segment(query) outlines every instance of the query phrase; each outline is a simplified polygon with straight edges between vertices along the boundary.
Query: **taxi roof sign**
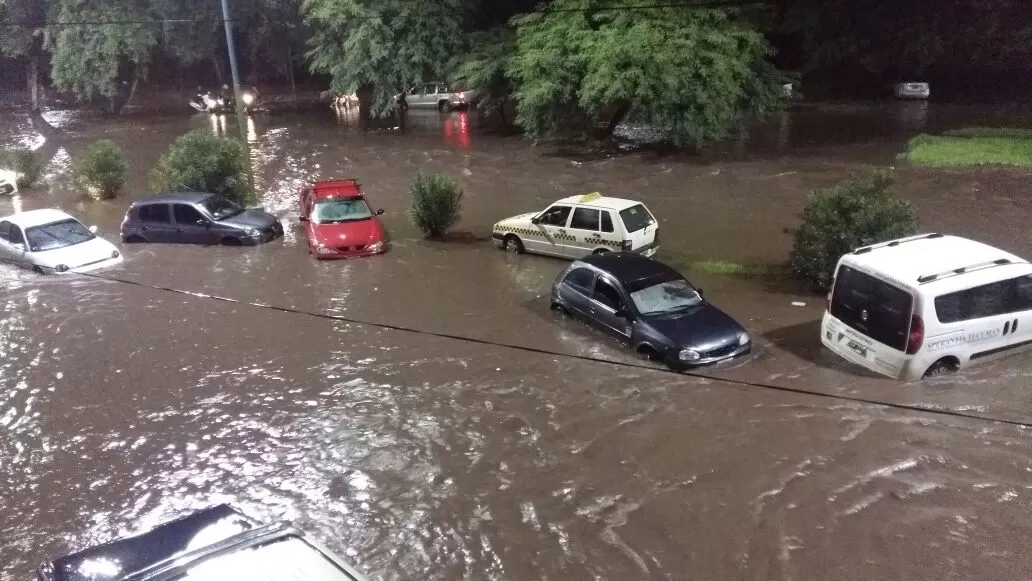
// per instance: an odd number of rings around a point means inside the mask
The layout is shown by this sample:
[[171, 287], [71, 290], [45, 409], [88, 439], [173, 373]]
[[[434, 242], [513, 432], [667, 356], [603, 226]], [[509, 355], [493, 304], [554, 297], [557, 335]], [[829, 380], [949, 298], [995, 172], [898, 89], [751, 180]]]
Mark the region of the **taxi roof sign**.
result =
[[580, 203], [586, 203], [598, 200], [603, 196], [598, 192], [593, 192], [591, 193], [585, 194], [580, 197]]

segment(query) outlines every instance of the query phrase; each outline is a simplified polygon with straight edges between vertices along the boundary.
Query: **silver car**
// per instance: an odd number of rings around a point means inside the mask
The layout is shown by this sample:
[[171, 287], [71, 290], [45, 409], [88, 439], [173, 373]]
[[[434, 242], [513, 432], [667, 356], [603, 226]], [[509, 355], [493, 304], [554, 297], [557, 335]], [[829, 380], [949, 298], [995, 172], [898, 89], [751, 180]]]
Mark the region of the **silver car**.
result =
[[421, 83], [402, 94], [397, 95], [396, 99], [401, 108], [411, 107], [416, 108], [436, 108], [441, 111], [448, 111], [468, 107], [476, 98], [476, 92], [471, 90], [462, 90], [442, 82], [434, 81]]

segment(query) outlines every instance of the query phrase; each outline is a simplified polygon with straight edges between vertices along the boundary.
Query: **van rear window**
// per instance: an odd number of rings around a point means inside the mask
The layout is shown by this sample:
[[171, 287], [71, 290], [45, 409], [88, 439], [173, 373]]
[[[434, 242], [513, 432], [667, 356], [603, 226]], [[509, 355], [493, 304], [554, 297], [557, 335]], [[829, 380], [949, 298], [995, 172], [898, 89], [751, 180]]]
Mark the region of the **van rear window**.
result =
[[855, 330], [874, 340], [901, 351], [906, 351], [913, 301], [911, 294], [895, 286], [847, 266], [843, 265], [839, 269], [832, 294], [831, 311], [832, 315]]

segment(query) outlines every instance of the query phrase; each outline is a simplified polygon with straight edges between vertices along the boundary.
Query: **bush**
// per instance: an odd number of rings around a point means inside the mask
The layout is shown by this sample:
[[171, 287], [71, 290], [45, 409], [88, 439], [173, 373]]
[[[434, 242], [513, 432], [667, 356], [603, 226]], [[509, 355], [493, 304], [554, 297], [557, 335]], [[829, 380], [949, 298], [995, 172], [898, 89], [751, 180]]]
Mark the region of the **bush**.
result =
[[895, 199], [891, 191], [893, 180], [889, 173], [875, 172], [821, 191], [811, 193], [802, 215], [803, 222], [795, 232], [789, 267], [794, 275], [809, 282], [817, 289], [827, 289], [839, 257], [861, 246], [912, 235], [916, 232], [918, 217], [915, 209], [906, 201]]
[[166, 192], [187, 191], [219, 193], [244, 205], [249, 201], [250, 189], [247, 173], [246, 151], [243, 145], [235, 139], [217, 137], [204, 130], [198, 130], [179, 137], [161, 158], [152, 175], [152, 185], [155, 190]]
[[20, 188], [28, 188], [37, 182], [42, 173], [43, 167], [41, 162], [35, 152], [27, 148], [17, 148], [0, 153], [0, 168], [7, 169], [17, 174], [17, 186]]
[[411, 204], [409, 213], [413, 223], [429, 238], [439, 238], [457, 223], [460, 217], [462, 190], [451, 178], [441, 174], [432, 174], [426, 175], [421, 172], [416, 175], [410, 186]]
[[105, 139], [101, 139], [90, 145], [81, 156], [73, 163], [73, 174], [76, 182], [80, 187], [84, 188], [91, 197], [98, 200], [114, 198], [121, 192], [124, 186], [127, 172], [127, 164], [122, 150], [115, 142]]

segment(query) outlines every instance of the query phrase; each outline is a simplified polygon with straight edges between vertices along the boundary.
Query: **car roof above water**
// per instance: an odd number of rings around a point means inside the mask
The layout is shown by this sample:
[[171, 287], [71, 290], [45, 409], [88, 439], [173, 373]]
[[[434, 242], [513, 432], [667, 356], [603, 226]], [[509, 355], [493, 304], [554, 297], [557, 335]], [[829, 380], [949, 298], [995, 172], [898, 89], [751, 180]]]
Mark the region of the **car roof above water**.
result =
[[357, 179], [349, 178], [345, 179], [340, 179], [317, 181], [312, 185], [312, 190], [316, 199], [320, 199], [338, 197], [349, 197], [362, 196], [363, 193]]
[[607, 253], [595, 254], [581, 259], [577, 263], [586, 264], [609, 274], [622, 283], [626, 284], [648, 279], [667, 280], [683, 278], [676, 270], [660, 262], [633, 252], [605, 252]]
[[176, 202], [189, 203], [193, 204], [198, 203], [212, 196], [217, 194], [201, 192], [172, 192], [168, 193], [163, 193], [155, 194], [136, 200], [132, 206], [156, 203], [172, 203]]
[[27, 228], [51, 223], [68, 219], [73, 217], [59, 210], [53, 209], [39, 209], [21, 212], [0, 218], [0, 220], [8, 221], [23, 228]]
[[640, 202], [626, 199], [602, 196], [597, 196], [593, 197], [590, 195], [576, 195], [567, 197], [559, 200], [555, 203], [573, 204], [585, 206], [602, 208], [619, 211], [641, 204]]

